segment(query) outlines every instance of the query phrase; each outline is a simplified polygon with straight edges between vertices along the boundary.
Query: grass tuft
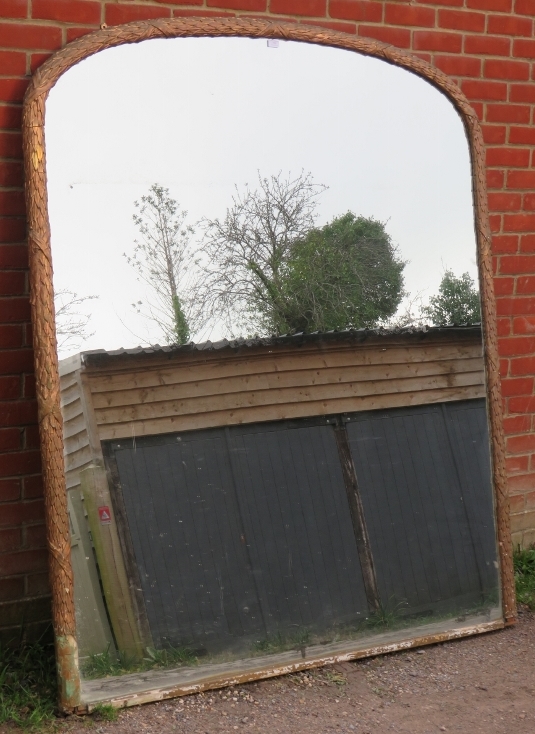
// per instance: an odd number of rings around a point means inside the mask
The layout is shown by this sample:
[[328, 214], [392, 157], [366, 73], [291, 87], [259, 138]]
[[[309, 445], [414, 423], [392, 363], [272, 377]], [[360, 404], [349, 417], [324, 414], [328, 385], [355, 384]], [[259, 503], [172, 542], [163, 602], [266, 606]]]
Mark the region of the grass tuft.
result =
[[4, 647], [0, 648], [0, 724], [7, 723], [15, 724], [26, 730], [43, 730], [53, 723], [55, 719], [57, 692], [57, 683], [53, 644], [32, 643], [15, 649]]
[[140, 670], [139, 661], [123, 652], [111, 652], [108, 645], [108, 649], [102, 653], [89, 655], [88, 659], [82, 666], [82, 675], [90, 679], [101, 678], [109, 676], [118, 676]]
[[513, 555], [516, 591], [517, 602], [526, 606], [531, 610], [535, 610], [535, 545], [525, 549], [517, 548]]
[[91, 712], [92, 717], [96, 720], [109, 721], [109, 722], [116, 721], [118, 718], [119, 713], [117, 709], [110, 704], [97, 704]]
[[256, 641], [253, 646], [254, 651], [260, 653], [273, 653], [286, 651], [296, 649], [301, 649], [310, 644], [312, 638], [311, 631], [307, 628], [298, 628], [297, 630], [293, 630], [285, 634], [278, 632], [275, 635]]
[[192, 665], [197, 662], [197, 658], [194, 652], [190, 649], [186, 647], [170, 647], [164, 649], [158, 650], [148, 647], [146, 649], [146, 653], [148, 657], [144, 658], [151, 668], [179, 666], [180, 665]]
[[198, 661], [195, 653], [187, 647], [169, 647], [158, 651], [152, 648], [146, 648], [146, 657], [140, 659], [129, 655], [123, 651], [111, 652], [109, 648], [103, 653], [90, 655], [88, 659], [83, 665], [82, 674], [89, 679], [94, 679], [162, 668], [184, 665], [193, 665]]
[[331, 671], [327, 670], [324, 675], [325, 679], [329, 682], [334, 684], [338, 686], [343, 686], [347, 684], [347, 679], [341, 674], [335, 671]]

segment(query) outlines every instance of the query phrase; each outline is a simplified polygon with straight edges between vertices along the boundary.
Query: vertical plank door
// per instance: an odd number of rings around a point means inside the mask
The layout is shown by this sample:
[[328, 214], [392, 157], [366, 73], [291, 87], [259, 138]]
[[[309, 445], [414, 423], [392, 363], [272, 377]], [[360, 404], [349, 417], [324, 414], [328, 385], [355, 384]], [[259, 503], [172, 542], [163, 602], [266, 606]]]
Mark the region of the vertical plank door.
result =
[[350, 512], [332, 423], [320, 418], [315, 425], [313, 421], [282, 422], [230, 428], [237, 492], [253, 566], [262, 590], [265, 613], [270, 616], [270, 628], [290, 637], [305, 629], [321, 632], [339, 624], [357, 622], [368, 615], [368, 607]]
[[487, 426], [484, 399], [446, 405], [432, 405], [354, 414], [348, 417], [347, 429], [364, 508], [381, 598], [384, 606], [392, 612], [451, 613], [484, 604], [488, 593], [496, 589], [496, 545], [494, 529]]
[[120, 480], [120, 485], [152, 635], [156, 647], [189, 645], [198, 650], [216, 652], [227, 647], [232, 640], [264, 633], [253, 577], [249, 564], [240, 520], [224, 433], [218, 429], [180, 435], [167, 435], [127, 442], [117, 442], [112, 446]]

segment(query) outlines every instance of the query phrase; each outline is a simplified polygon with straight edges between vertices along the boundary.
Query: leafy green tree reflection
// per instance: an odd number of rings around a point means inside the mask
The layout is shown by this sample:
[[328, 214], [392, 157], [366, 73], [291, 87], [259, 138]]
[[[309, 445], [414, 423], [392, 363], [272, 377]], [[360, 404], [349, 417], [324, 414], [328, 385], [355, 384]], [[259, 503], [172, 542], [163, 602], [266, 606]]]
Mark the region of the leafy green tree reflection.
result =
[[440, 284], [438, 294], [430, 297], [429, 304], [422, 309], [423, 314], [436, 326], [473, 324], [479, 323], [481, 319], [480, 301], [479, 292], [473, 280], [467, 271], [457, 278], [451, 270], [446, 270]]
[[224, 219], [204, 220], [203, 252], [205, 261], [204, 302], [210, 318], [224, 320], [230, 332], [273, 334], [375, 326], [394, 314], [403, 296], [403, 270], [406, 264], [399, 256], [383, 223], [348, 212], [322, 227], [316, 227], [318, 197], [326, 187], [315, 183], [311, 174], [303, 172], [295, 178], [283, 178], [281, 174], [267, 178], [259, 175], [257, 189], [238, 190]]
[[274, 330], [278, 332], [289, 331], [308, 332], [317, 330], [324, 331], [333, 329], [373, 327], [392, 316], [397, 310], [403, 295], [403, 271], [406, 263], [401, 259], [382, 222], [348, 212], [320, 228], [315, 228], [293, 243], [283, 280], [284, 310], [277, 314]]

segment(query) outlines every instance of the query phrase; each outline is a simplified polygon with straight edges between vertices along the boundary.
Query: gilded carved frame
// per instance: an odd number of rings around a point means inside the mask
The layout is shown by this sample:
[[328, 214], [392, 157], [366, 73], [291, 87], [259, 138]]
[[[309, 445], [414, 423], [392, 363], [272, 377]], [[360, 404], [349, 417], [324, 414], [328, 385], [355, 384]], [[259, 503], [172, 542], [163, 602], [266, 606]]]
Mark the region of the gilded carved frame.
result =
[[[62, 426], [53, 293], [50, 230], [48, 215], [44, 124], [46, 100], [49, 92], [63, 73], [83, 59], [110, 47], [152, 39], [187, 37], [234, 36], [291, 40], [341, 48], [378, 58], [413, 72], [433, 85], [451, 101], [462, 119], [469, 144], [472, 168], [472, 182], [481, 293], [493, 478], [501, 574], [503, 615], [505, 624], [514, 623], [516, 612], [508, 495], [506, 483], [503, 428], [490, 233], [486, 187], [485, 148], [478, 118], [465, 96], [452, 79], [426, 62], [406, 52], [380, 42], [330, 30], [288, 22], [257, 19], [179, 18], [135, 22], [93, 32], [68, 45], [56, 53], [35, 72], [25, 96], [22, 127], [23, 132], [30, 273], [30, 291], [44, 488], [53, 618], [60, 689], [60, 706], [65, 712], [80, 709], [80, 676], [78, 666], [72, 568], [70, 558], [70, 539], [64, 471]], [[424, 644], [463, 635], [457, 634], [411, 640], [411, 645]], [[258, 672], [257, 678], [278, 674], [267, 670]], [[343, 657], [347, 659], [362, 657], [359, 653]], [[316, 663], [303, 662], [303, 668], [312, 665]], [[167, 695], [177, 695], [180, 691], [170, 691]], [[364, 654], [388, 651], [378, 649]]]

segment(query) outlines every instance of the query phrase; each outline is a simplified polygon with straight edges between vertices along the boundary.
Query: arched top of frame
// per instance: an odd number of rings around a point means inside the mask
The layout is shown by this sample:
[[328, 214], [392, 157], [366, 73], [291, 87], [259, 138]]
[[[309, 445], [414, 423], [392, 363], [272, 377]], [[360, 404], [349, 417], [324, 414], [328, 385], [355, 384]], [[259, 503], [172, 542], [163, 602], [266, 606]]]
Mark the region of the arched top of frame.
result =
[[[492, 285], [492, 272], [490, 266], [491, 245], [486, 186], [485, 147], [478, 117], [467, 98], [451, 77], [422, 59], [394, 46], [378, 41], [328, 29], [313, 27], [289, 21], [247, 18], [222, 18], [196, 17], [137, 21], [99, 30], [88, 34], [65, 46], [50, 57], [34, 74], [25, 95], [22, 120], [23, 142], [27, 183], [27, 197], [32, 194], [35, 202], [36, 189], [33, 185], [40, 177], [46, 179], [46, 155], [43, 136], [40, 142], [36, 143], [36, 131], [44, 128], [45, 105], [48, 94], [61, 76], [73, 66], [100, 51], [125, 44], [138, 43], [146, 40], [187, 37], [237, 37], [282, 39], [343, 49], [379, 59], [413, 73], [432, 85], [449, 99], [461, 117], [468, 141], [471, 160], [474, 215], [481, 281]], [[41, 224], [47, 221], [46, 188], [37, 196], [45, 204]], [[40, 227], [34, 227], [32, 212], [35, 208], [29, 205], [30, 234], [36, 236]], [[495, 318], [495, 303], [486, 304], [492, 311], [491, 324]]]
[[[63, 73], [86, 58], [108, 48], [155, 39], [190, 37], [237, 37], [282, 39], [340, 48], [376, 58], [414, 73], [435, 87], [449, 99], [461, 117], [468, 140], [471, 159], [476, 236], [480, 254], [484, 248], [490, 254], [490, 229], [488, 225], [488, 214], [483, 136], [477, 115], [467, 98], [451, 77], [422, 59], [394, 46], [377, 41], [332, 30], [308, 26], [289, 21], [245, 18], [221, 18], [197, 17], [137, 21], [96, 31], [88, 34], [67, 45], [50, 57], [34, 74], [25, 95], [22, 120], [22, 128], [26, 151], [32, 146], [27, 144], [31, 129], [44, 126], [45, 104], [48, 94]], [[45, 155], [44, 150], [41, 159], [33, 165], [44, 165]]]
[[37, 98], [47, 95], [63, 73], [82, 60], [103, 50], [124, 44], [153, 39], [189, 37], [239, 37], [283, 39], [341, 48], [377, 58], [401, 67], [423, 78], [448, 97], [460, 114], [466, 127], [479, 127], [478, 118], [465, 95], [451, 78], [427, 62], [403, 50], [381, 42], [328, 29], [317, 28], [285, 21], [242, 18], [200, 18], [179, 18], [138, 21], [99, 30], [84, 36], [60, 49], [38, 69], [33, 76], [25, 96], [25, 109]]

